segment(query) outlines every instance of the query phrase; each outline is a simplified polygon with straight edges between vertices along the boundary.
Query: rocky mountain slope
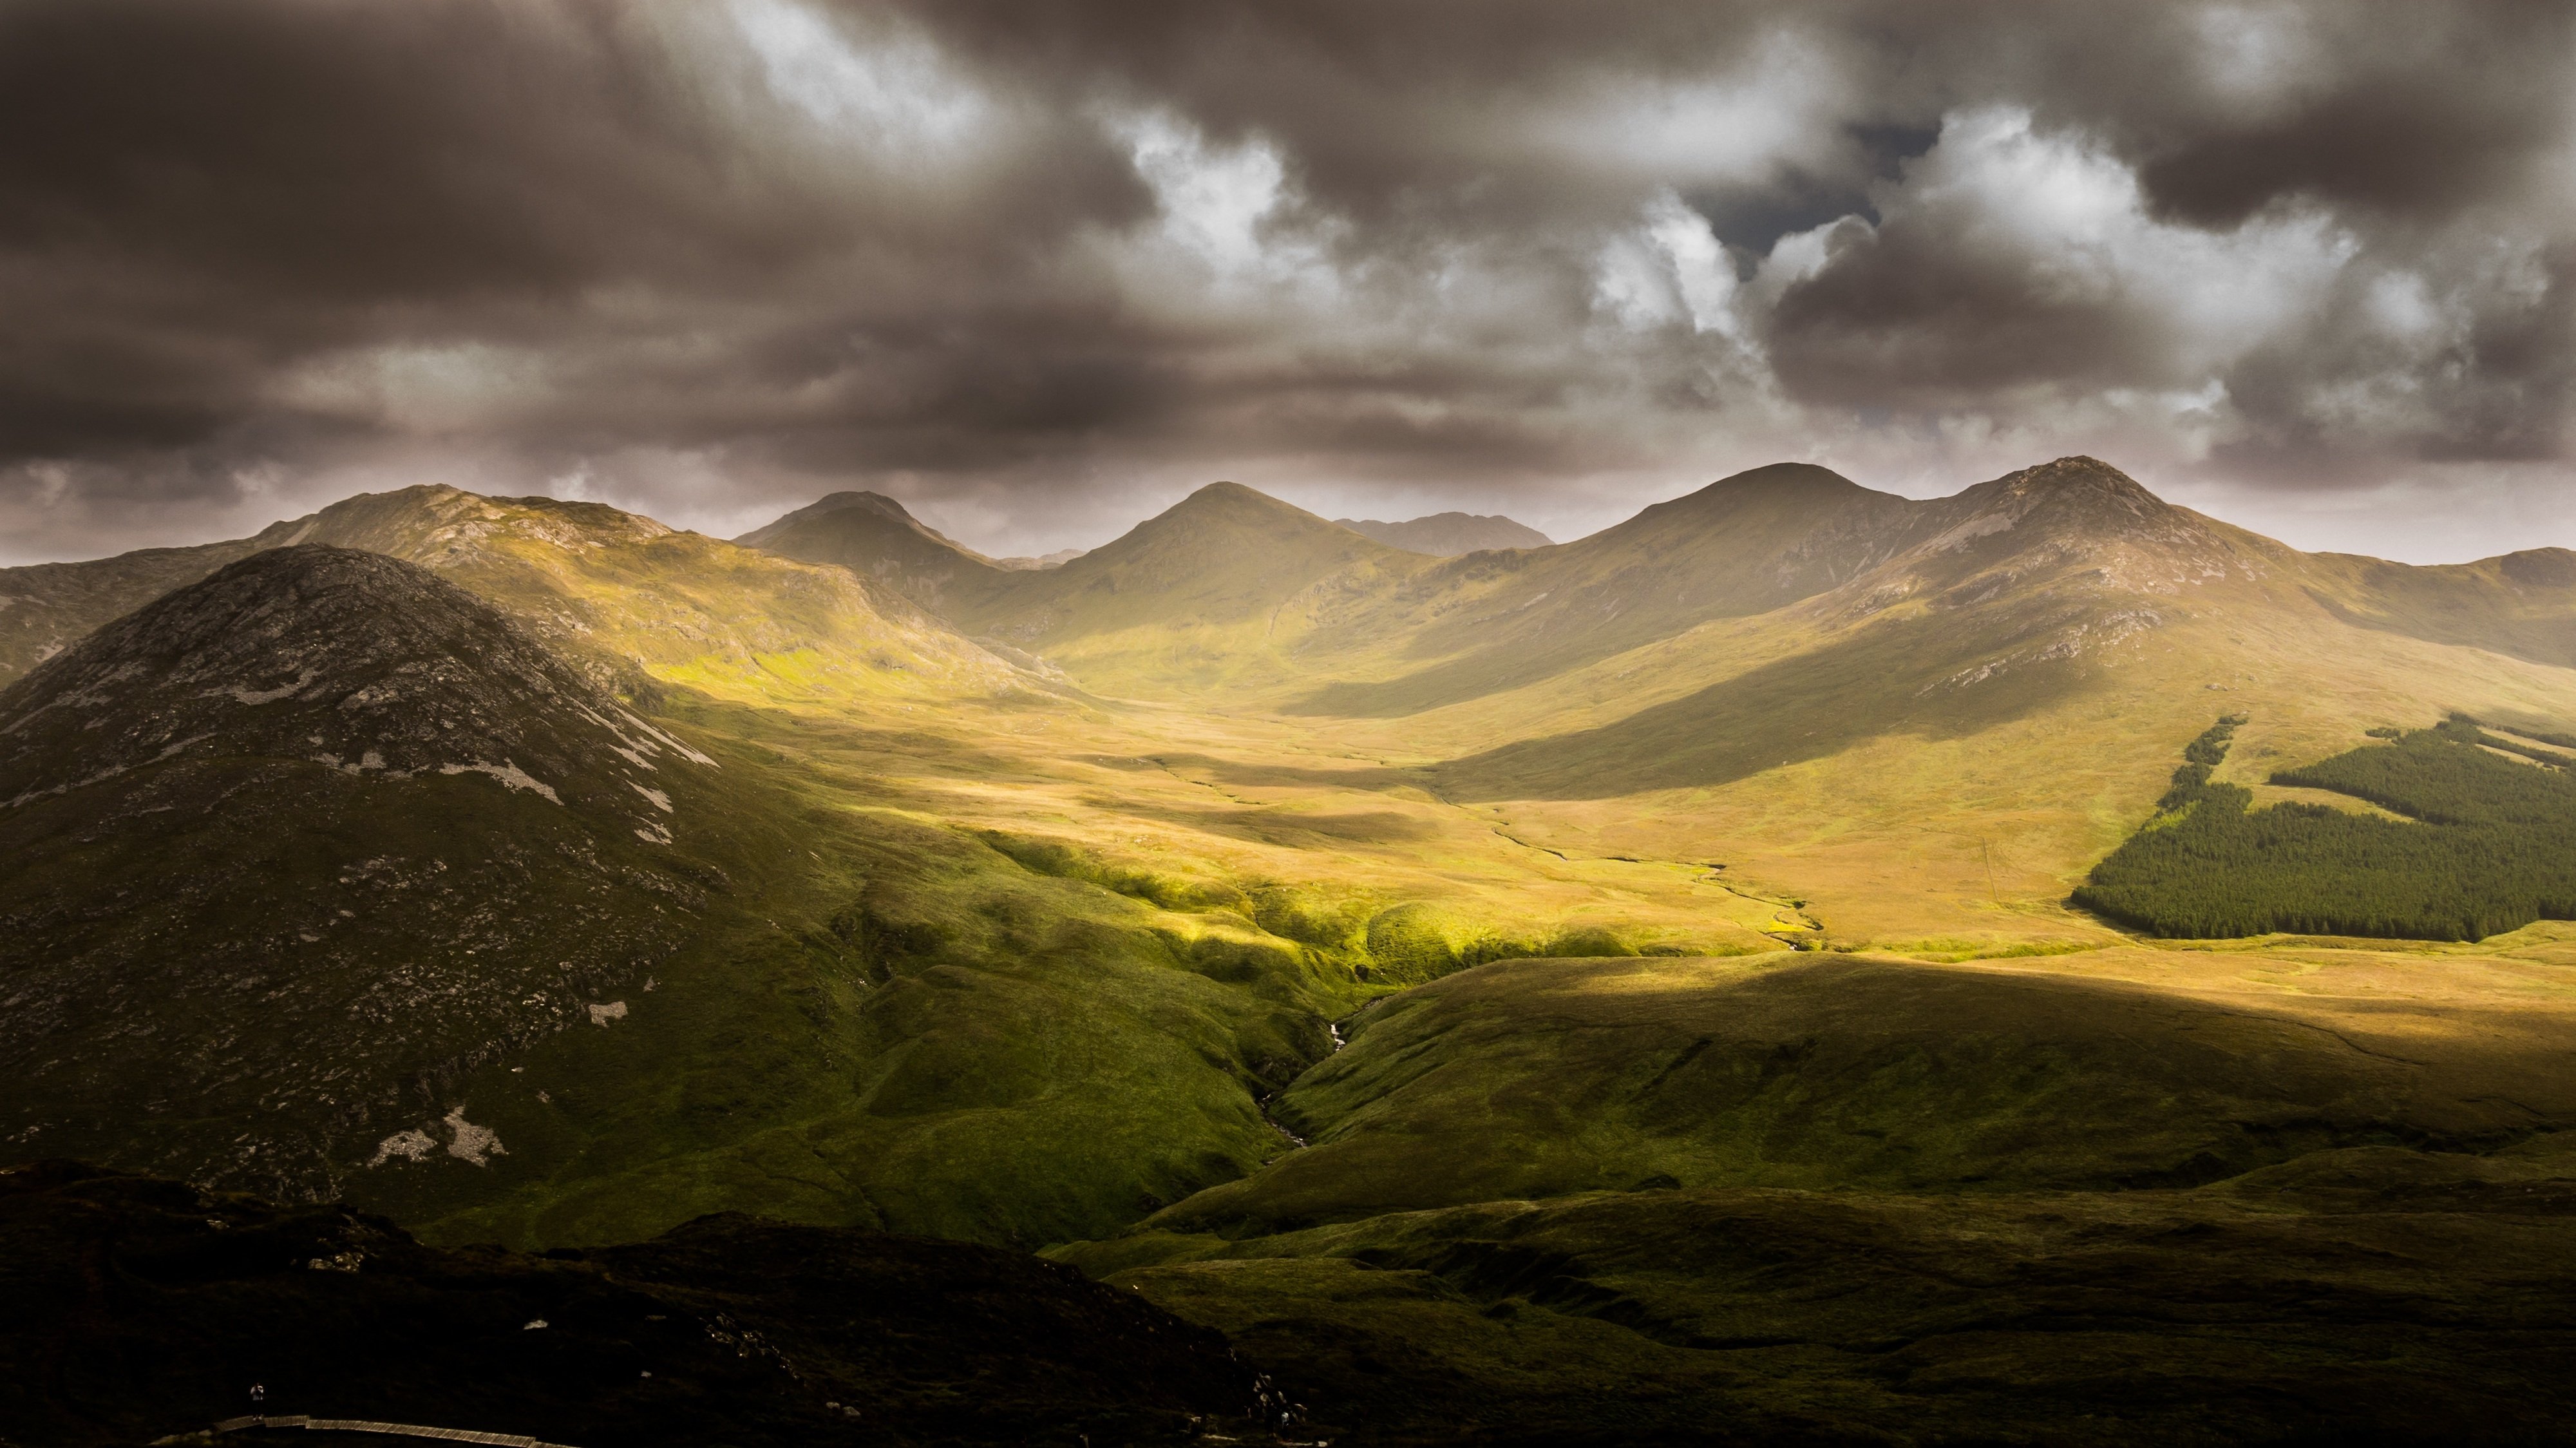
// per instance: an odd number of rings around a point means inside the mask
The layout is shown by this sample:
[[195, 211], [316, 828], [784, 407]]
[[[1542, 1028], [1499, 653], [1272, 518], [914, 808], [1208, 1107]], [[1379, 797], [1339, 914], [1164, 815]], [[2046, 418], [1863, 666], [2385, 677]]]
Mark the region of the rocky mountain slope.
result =
[[618, 1012], [678, 943], [709, 894], [687, 851], [723, 791], [713, 759], [638, 716], [487, 603], [419, 567], [378, 554], [306, 544], [259, 551], [96, 632], [0, 693], [0, 1065], [12, 1081], [0, 1134], [17, 1150], [91, 1154], [218, 1181], [300, 1192], [327, 1188], [370, 1159], [448, 1155], [478, 1163], [507, 1146], [452, 1109], [451, 1083], [512, 1045]]
[[1540, 532], [1507, 517], [1469, 514], [1453, 511], [1396, 522], [1369, 520], [1337, 519], [1336, 523], [1394, 547], [1440, 557], [1455, 556], [1472, 552], [1552, 546], [1552, 541]]
[[369, 550], [421, 564], [481, 595], [604, 684], [622, 687], [649, 676], [743, 697], [784, 689], [823, 697], [988, 695], [1027, 685], [1022, 674], [912, 605], [897, 591], [842, 569], [816, 567], [685, 532], [602, 505], [539, 498], [491, 499], [438, 485], [349, 498], [310, 516], [273, 525], [249, 539], [79, 563], [0, 570], [0, 681], [11, 677], [104, 623], [249, 553], [308, 542]]

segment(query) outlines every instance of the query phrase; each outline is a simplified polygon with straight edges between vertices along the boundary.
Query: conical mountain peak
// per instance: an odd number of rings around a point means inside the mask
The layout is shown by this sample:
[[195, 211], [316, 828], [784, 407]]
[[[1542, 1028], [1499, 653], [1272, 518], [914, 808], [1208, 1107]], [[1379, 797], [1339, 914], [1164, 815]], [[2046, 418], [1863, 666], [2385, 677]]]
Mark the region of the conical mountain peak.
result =
[[1338, 526], [1305, 510], [1252, 488], [1229, 481], [1218, 481], [1202, 486], [1162, 514], [1160, 518], [1229, 517], [1315, 523], [1327, 526]]
[[1118, 539], [1066, 566], [1070, 568], [1097, 567], [1181, 551], [1175, 561], [1190, 569], [1232, 566], [1239, 561], [1220, 550], [1242, 550], [1248, 559], [1255, 550], [1277, 549], [1291, 540], [1306, 540], [1302, 545], [1352, 551], [1354, 556], [1397, 551], [1343, 526], [1257, 490], [1223, 480], [1203, 486], [1163, 512], [1142, 522]]
[[899, 500], [872, 491], [846, 490], [828, 494], [811, 504], [788, 513], [761, 528], [733, 540], [748, 546], [761, 546], [797, 524], [851, 514], [877, 519], [945, 541], [945, 537], [913, 516]]
[[841, 566], [892, 589], [933, 613], [951, 613], [987, 595], [1002, 583], [1006, 572], [984, 555], [957, 544], [915, 518], [899, 501], [872, 491], [838, 491], [733, 540], [737, 543], [803, 562]]

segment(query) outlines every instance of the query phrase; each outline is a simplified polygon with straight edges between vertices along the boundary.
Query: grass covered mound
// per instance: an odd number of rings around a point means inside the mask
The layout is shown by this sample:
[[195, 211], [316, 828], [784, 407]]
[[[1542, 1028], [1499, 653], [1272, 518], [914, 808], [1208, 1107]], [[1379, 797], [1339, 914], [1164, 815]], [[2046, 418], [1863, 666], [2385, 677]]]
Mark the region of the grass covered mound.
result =
[[2097, 867], [2074, 895], [2076, 903], [2131, 926], [2169, 937], [2227, 937], [2283, 932], [2473, 941], [2545, 919], [2576, 919], [2576, 778], [2560, 755], [2492, 735], [2459, 715], [2432, 729], [2387, 732], [2384, 741], [2272, 776], [2272, 784], [2330, 791], [2380, 806], [2403, 820], [2294, 801], [2253, 810], [2250, 790], [2210, 780], [2237, 721], [2225, 719], [2192, 743], [2156, 818]]

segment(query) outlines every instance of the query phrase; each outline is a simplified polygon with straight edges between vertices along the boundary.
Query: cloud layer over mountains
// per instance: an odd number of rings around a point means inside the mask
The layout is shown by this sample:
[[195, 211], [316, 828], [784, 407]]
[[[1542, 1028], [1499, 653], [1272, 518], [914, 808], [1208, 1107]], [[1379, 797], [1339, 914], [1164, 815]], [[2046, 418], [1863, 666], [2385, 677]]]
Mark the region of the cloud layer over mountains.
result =
[[[2306, 541], [2277, 509], [2347, 510], [2330, 540], [2382, 552], [2496, 551], [2530, 541], [2576, 542], [2565, 486], [2571, 401], [2576, 401], [2576, 10], [2549, 3], [1715, 4], [1680, 0], [1390, 6], [1357, 0], [12, 0], [0, 5], [0, 529], [17, 560], [179, 540], [297, 510], [355, 487], [447, 480], [467, 487], [608, 497], [684, 524], [745, 526], [834, 486], [891, 491], [992, 552], [1100, 541], [1126, 521], [1213, 476], [1232, 476], [1331, 512], [1505, 510], [1562, 538], [1734, 468], [1788, 456], [1906, 491], [1942, 491], [2065, 451], [2111, 456], [2171, 494]], [[2513, 525], [2491, 548], [2424, 541], [2441, 514]]]

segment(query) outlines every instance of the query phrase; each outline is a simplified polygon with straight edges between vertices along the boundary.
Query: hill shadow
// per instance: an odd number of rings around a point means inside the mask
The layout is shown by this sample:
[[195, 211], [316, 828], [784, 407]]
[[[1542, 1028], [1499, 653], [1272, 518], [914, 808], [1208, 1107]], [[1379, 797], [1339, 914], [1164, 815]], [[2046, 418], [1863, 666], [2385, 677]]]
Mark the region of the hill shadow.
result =
[[2338, 621], [2352, 627], [2448, 646], [2479, 648], [2532, 663], [2561, 668], [2576, 667], [2576, 627], [2564, 618], [2515, 617], [2498, 609], [2494, 595], [2445, 579], [2446, 586], [2420, 584], [2410, 594], [2393, 587], [2383, 589], [2384, 614], [2354, 609], [2317, 588], [2307, 588], [2308, 597]]
[[1954, 616], [1931, 616], [1878, 623], [1851, 637], [1772, 663], [1599, 727], [1518, 742], [1430, 767], [1427, 781], [1441, 796], [1464, 803], [1512, 799], [1603, 799], [1662, 789], [1718, 786], [1784, 765], [1831, 755], [1873, 738], [1902, 731], [1934, 739], [1961, 738], [2026, 716], [2083, 688], [2085, 673], [2069, 658], [2011, 664], [1970, 682], [1960, 677], [2047, 626], [2003, 620], [1982, 629]]
[[1664, 636], [1663, 632], [1647, 630], [1574, 646], [1536, 652], [1487, 648], [1387, 680], [1347, 680], [1328, 683], [1284, 704], [1281, 712], [1294, 716], [1333, 716], [1351, 718], [1399, 718], [1510, 690], [1580, 668]]

